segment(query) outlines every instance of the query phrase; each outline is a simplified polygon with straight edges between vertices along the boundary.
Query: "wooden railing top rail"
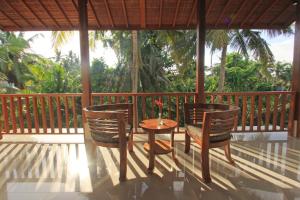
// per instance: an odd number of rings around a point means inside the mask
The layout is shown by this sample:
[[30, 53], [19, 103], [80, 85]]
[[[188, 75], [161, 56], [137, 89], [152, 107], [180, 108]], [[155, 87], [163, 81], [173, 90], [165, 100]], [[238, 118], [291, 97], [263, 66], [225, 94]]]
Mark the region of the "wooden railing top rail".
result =
[[40, 96], [44, 96], [42, 97], [49, 96], [56, 96], [54, 97], [59, 96], [70, 96], [74, 97], [73, 96], [77, 97], [82, 96], [82, 93], [33, 93], [31, 94], [0, 94], [0, 97], [27, 97], [36, 96], [34, 97]]

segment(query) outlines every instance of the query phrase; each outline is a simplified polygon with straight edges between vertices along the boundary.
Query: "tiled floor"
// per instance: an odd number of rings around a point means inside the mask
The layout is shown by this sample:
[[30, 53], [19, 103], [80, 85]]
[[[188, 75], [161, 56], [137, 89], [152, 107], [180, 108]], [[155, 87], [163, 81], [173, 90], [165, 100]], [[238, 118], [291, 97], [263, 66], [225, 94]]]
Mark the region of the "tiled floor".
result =
[[198, 147], [193, 145], [192, 151], [187, 155], [183, 153], [184, 143], [181, 136], [177, 137], [176, 146], [176, 155], [181, 165], [176, 166], [169, 155], [164, 155], [156, 157], [156, 167], [153, 175], [147, 175], [147, 168], [148, 162], [147, 155], [142, 146], [145, 135], [135, 136], [134, 154], [128, 154], [128, 181], [119, 184], [118, 177], [118, 166], [119, 154], [117, 149], [110, 149], [94, 146], [90, 144], [84, 144], [81, 136], [70, 136], [66, 137], [58, 136], [45, 137], [29, 136], [20, 138], [6, 137], [0, 144], [0, 200], [7, 200], [18, 199], [22, 200], [51, 199], [62, 199], [66, 200], [89, 199], [111, 200], [124, 199], [149, 199], [153, 200], [186, 199], [190, 200], [197, 199], [262, 199], [281, 200], [300, 199], [300, 140], [287, 137], [285, 133], [260, 134], [234, 134], [232, 145], [232, 153], [237, 165], [233, 166], [228, 164], [221, 149], [210, 150], [210, 157], [211, 173], [213, 182], [207, 185], [203, 183], [201, 179], [200, 156]]

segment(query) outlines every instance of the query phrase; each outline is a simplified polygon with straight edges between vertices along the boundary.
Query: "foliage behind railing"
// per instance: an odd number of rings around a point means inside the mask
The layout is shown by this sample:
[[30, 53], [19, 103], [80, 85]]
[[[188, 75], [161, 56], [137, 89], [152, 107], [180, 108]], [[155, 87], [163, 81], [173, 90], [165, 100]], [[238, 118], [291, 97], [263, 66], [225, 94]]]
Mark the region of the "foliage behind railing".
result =
[[[72, 133], [79, 133], [82, 127], [81, 94], [1, 94], [1, 127], [2, 133], [43, 134]], [[271, 131], [283, 131], [292, 130], [293, 126], [293, 117], [295, 102], [295, 93], [284, 91], [272, 92], [243, 92], [221, 93], [206, 93], [206, 103], [221, 103], [237, 105], [241, 108], [238, 119], [235, 123], [234, 131], [238, 132]], [[195, 93], [92, 93], [92, 104], [97, 104], [120, 103], [130, 102], [134, 104], [134, 116], [135, 130], [137, 133], [138, 122], [143, 119], [158, 117], [158, 109], [154, 101], [159, 98], [163, 103], [163, 117], [173, 119], [178, 121], [177, 133], [183, 130], [179, 128], [184, 125], [183, 103], [188, 102], [194, 102], [195, 97]]]

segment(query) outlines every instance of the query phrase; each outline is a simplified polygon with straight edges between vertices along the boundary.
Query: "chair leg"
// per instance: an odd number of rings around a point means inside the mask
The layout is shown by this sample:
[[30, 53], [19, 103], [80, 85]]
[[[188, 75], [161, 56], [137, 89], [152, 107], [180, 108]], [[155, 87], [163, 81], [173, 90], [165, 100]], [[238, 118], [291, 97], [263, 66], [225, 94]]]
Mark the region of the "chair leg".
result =
[[230, 147], [230, 143], [229, 143], [225, 145], [224, 148], [225, 155], [228, 160], [230, 164], [234, 164], [234, 161], [231, 157]]
[[128, 150], [129, 152], [133, 152], [133, 132], [131, 132], [129, 137], [128, 146]]
[[127, 166], [127, 150], [126, 143], [122, 144], [120, 144], [120, 174], [119, 179], [120, 181], [124, 181], [126, 180]]
[[205, 183], [210, 183], [211, 181], [210, 173], [209, 162], [209, 149], [202, 149], [201, 154], [201, 159], [202, 163], [201, 161], [202, 169], [202, 177]]
[[191, 138], [190, 137], [187, 132], [186, 130], [185, 132], [185, 153], [189, 153], [190, 149]]

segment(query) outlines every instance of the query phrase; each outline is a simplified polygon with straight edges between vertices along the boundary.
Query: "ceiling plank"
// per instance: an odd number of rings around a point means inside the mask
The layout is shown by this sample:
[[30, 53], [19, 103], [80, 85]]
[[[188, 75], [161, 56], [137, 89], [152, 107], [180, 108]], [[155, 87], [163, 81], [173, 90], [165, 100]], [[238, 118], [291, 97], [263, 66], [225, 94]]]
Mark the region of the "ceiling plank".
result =
[[74, 26], [65, 12], [60, 3], [56, 0], [54, 1], [55, 3], [58, 7], [61, 12], [64, 16], [65, 18], [72, 27], [74, 27]]
[[92, 0], [89, 0], [89, 2], [88, 6], [90, 6], [92, 10], [93, 14], [96, 19], [97, 24], [100, 28], [101, 26], [101, 24], [99, 19], [96, 13], [95, 8], [93, 4]]
[[191, 12], [190, 13], [187, 24], [188, 28], [189, 27], [192, 20], [193, 15], [194, 17], [195, 11], [195, 10], [197, 3], [198, 0], [194, 0]]
[[10, 7], [15, 13], [17, 15], [23, 19], [25, 22], [26, 20], [26, 23], [32, 27], [33, 27], [33, 24], [27, 19], [18, 11], [13, 7], [10, 1], [10, 0], [7, 1], [7, 0], [4, 1], [7, 3], [8, 7]]
[[181, 0], [177, 0], [177, 2], [175, 14], [173, 19], [173, 23], [172, 26], [175, 27], [177, 19], [179, 8]]
[[280, 1], [281, 0], [274, 0], [271, 5], [269, 5], [267, 9], [265, 9], [262, 13], [253, 24], [254, 25], [258, 25], [256, 24], [260, 23], [260, 21], [264, 16], [267, 12], [268, 14], [268, 12], [276, 3]]
[[54, 22], [57, 27], [61, 28], [60, 24], [57, 22], [57, 21], [48, 9], [44, 4], [42, 1], [43, 0], [38, 0], [38, 1], [43, 9], [45, 10], [48, 15]]
[[25, 5], [26, 9], [30, 10], [30, 11], [35, 17], [44, 27], [45, 29], [47, 26], [41, 19], [34, 11], [28, 4], [28, 3], [23, 0], [21, 0], [24, 5]]
[[[18, 28], [21, 29], [21, 25], [18, 23], [4, 12], [5, 11], [0, 10], [1, 13], [13, 24]], [[2, 31], [4, 29], [3, 27]]]
[[256, 2], [255, 6], [253, 7], [252, 8], [246, 17], [242, 22], [240, 25], [241, 28], [243, 28], [245, 24], [252, 15], [253, 17], [253, 14], [257, 9], [259, 7], [263, 0], [258, 0], [260, 1]]
[[232, 18], [228, 25], [228, 27], [232, 25], [230, 24], [235, 24], [233, 23], [235, 19], [239, 18], [239, 16], [241, 12], [244, 8], [246, 5], [248, 1], [243, 1], [241, 6], [239, 6], [238, 10], [236, 12], [235, 17], [234, 15], [233, 20]]
[[285, 7], [284, 7], [280, 13], [274, 17], [275, 18], [271, 21], [270, 25], [274, 25], [277, 20], [281, 18], [281, 17], [290, 7], [291, 6], [293, 5], [291, 4], [289, 4]]
[[141, 27], [144, 28], [146, 27], [146, 7], [145, 3], [146, 3], [145, 1], [147, 0], [140, 0], [140, 19]]
[[229, 6], [232, 2], [232, 0], [227, 0], [226, 4], [225, 5], [222, 10], [222, 11], [219, 16], [215, 24], [215, 27], [217, 27], [217, 25], [223, 16], [225, 12]]
[[159, 20], [159, 27], [161, 27], [162, 21], [162, 16], [163, 4], [163, 0], [160, 0], [160, 4], [159, 9], [160, 7]]
[[111, 12], [108, 4], [107, 0], [104, 0], [105, 5], [107, 13], [108, 14], [111, 25], [113, 28], [115, 26], [113, 20]]
[[123, 0], [122, 1], [122, 7], [125, 19], [126, 26], [128, 29], [129, 26], [127, 13], [125, 1]]

